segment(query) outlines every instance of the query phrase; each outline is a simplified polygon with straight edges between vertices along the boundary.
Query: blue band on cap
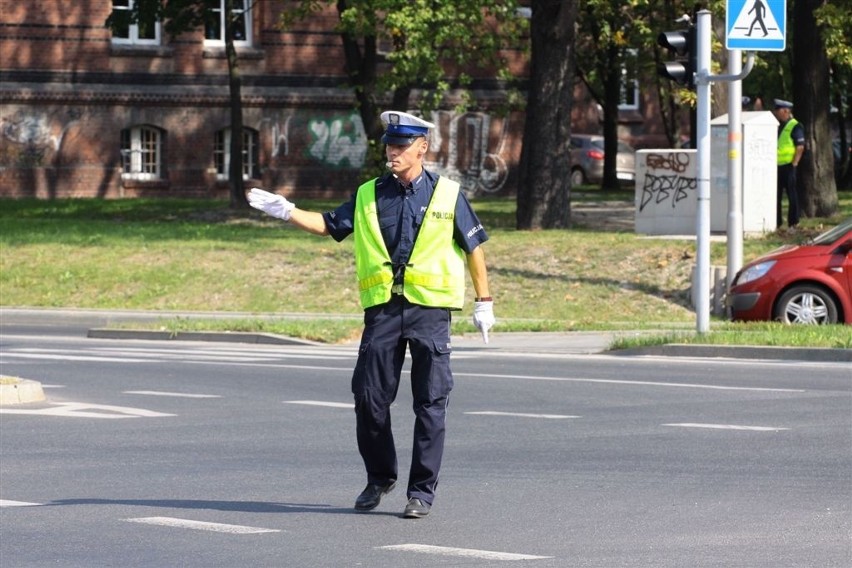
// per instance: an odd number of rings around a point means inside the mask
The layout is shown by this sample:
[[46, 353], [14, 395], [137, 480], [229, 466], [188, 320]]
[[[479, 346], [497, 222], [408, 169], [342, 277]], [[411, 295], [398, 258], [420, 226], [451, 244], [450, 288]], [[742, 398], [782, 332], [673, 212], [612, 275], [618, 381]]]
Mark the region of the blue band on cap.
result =
[[386, 129], [386, 133], [388, 136], [409, 137], [426, 136], [428, 133], [428, 128], [408, 125], [399, 125], [389, 124]]

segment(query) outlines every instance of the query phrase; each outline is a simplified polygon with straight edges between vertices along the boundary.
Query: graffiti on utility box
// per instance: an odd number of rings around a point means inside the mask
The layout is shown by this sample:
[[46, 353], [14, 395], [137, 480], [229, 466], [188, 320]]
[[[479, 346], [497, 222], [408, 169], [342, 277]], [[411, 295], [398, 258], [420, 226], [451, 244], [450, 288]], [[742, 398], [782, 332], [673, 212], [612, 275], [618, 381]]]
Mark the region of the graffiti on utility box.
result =
[[696, 150], [641, 150], [636, 153], [635, 232], [643, 234], [690, 234], [694, 231], [697, 200]]
[[648, 170], [645, 174], [639, 207], [639, 211], [643, 211], [649, 204], [657, 205], [668, 202], [673, 209], [681, 202], [691, 197], [691, 192], [697, 191], [697, 179], [693, 176], [683, 176], [690, 164], [690, 156], [684, 153], [676, 152], [665, 154], [649, 153], [646, 157], [646, 164]]

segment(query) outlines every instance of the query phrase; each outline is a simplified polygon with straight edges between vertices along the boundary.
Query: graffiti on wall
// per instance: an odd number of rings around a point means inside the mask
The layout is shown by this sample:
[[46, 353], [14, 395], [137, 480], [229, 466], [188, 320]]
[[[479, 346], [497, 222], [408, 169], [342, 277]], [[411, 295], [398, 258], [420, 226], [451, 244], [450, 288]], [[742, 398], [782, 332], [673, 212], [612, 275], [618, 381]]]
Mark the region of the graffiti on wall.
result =
[[346, 117], [324, 120], [318, 119], [309, 121], [308, 126], [312, 139], [308, 149], [308, 154], [325, 164], [338, 167], [347, 165], [353, 168], [359, 168], [363, 166], [367, 152], [368, 142], [360, 116], [354, 113]]
[[82, 114], [79, 109], [69, 109], [64, 117], [61, 129], [57, 132], [51, 117], [45, 114], [26, 114], [20, 111], [0, 117], [0, 137], [12, 143], [3, 145], [4, 149], [0, 158], [5, 163], [14, 164], [19, 167], [40, 167], [45, 165], [46, 159], [50, 154], [56, 156], [62, 147], [63, 141], [69, 129], [81, 118]]
[[52, 133], [49, 120], [44, 116], [37, 116], [27, 115], [19, 112], [9, 116], [3, 116], [0, 120], [0, 134], [4, 139], [14, 143], [18, 148], [13, 152], [11, 147], [7, 147], [8, 155], [3, 158], [9, 161], [21, 167], [37, 167], [43, 164], [46, 152], [51, 149], [58, 150], [59, 142]]
[[271, 156], [274, 158], [283, 157], [289, 155], [289, 124], [292, 116], [287, 116], [283, 123], [277, 121], [271, 126], [272, 142], [272, 149]]
[[639, 211], [641, 212], [650, 204], [657, 205], [669, 201], [672, 209], [678, 208], [678, 204], [690, 198], [690, 192], [697, 191], [697, 178], [684, 176], [690, 164], [691, 155], [683, 152], [671, 152], [669, 153], [652, 153], [647, 155], [646, 162], [648, 170], [645, 176], [640, 198]]
[[[492, 193], [500, 191], [504, 186], [508, 177], [509, 169], [504, 157], [508, 140], [509, 119], [505, 118], [496, 118], [484, 113], [471, 113], [459, 114], [448, 110], [431, 113], [429, 119], [437, 125], [430, 133], [430, 151], [424, 164], [426, 168], [459, 181], [465, 191]], [[364, 166], [368, 148], [368, 140], [359, 114], [354, 113], [345, 116], [321, 117], [312, 118], [307, 122], [309, 144], [306, 151], [309, 156], [325, 165], [337, 167], [360, 168]], [[279, 121], [271, 123], [272, 157], [283, 157], [289, 155], [290, 141], [290, 116], [283, 123]]]
[[430, 147], [438, 151], [436, 161], [426, 162], [425, 166], [460, 182], [464, 190], [473, 193], [480, 192], [493, 193], [502, 190], [508, 176], [508, 167], [503, 156], [507, 139], [508, 119], [502, 118], [495, 141], [492, 135], [492, 117], [484, 113], [471, 113], [459, 114], [447, 111], [432, 112], [431, 119], [438, 127], [431, 133]]

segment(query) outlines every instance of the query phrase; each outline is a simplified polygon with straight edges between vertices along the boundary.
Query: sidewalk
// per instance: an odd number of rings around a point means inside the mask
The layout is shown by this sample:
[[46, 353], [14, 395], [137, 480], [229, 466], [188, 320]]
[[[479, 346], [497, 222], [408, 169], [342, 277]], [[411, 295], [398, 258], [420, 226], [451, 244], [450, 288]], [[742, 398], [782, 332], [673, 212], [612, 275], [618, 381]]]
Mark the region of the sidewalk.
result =
[[[490, 333], [488, 344], [483, 343], [481, 336], [475, 333], [452, 336], [454, 350], [486, 350], [551, 354], [607, 354], [628, 356], [647, 355], [662, 356], [707, 357], [838, 362], [852, 362], [852, 349], [700, 345], [686, 345], [674, 344], [615, 351], [607, 351], [616, 339], [634, 336], [647, 332], [624, 330], [593, 332], [550, 332]], [[174, 335], [168, 332], [118, 329], [111, 327], [121, 322], [148, 322], [179, 317], [189, 319], [209, 319], [218, 318], [251, 319], [312, 318], [315, 314], [260, 314], [205, 312], [157, 312], [124, 310], [46, 309], [0, 308], [0, 324], [77, 326], [91, 338], [178, 340], [300, 345], [319, 345], [314, 342], [265, 333], [209, 332], [191, 332]], [[324, 319], [334, 317], [360, 319], [358, 315], [323, 315]]]

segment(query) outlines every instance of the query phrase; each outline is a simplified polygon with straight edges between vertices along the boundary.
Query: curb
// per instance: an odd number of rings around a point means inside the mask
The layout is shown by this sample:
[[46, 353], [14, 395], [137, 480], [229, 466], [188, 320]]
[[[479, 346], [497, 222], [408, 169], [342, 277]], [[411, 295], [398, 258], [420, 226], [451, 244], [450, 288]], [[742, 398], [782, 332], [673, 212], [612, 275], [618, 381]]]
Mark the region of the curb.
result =
[[[453, 337], [453, 347], [462, 350], [482, 350], [497, 349], [549, 353], [600, 354], [619, 356], [645, 356], [784, 360], [816, 362], [852, 362], [852, 350], [827, 348], [757, 346], [733, 346], [706, 344], [671, 344], [615, 350], [608, 349], [609, 339], [596, 338], [594, 334], [585, 334], [582, 345], [574, 344], [547, 345], [534, 336], [531, 344], [523, 334], [494, 334], [491, 345], [482, 345], [477, 335]], [[104, 339], [169, 340], [281, 345], [324, 346], [323, 343], [272, 334], [248, 332], [176, 332], [97, 328], [88, 330], [87, 337]]]
[[759, 347], [739, 346], [727, 346], [704, 344], [691, 345], [687, 344], [669, 344], [657, 346], [643, 347], [612, 351], [607, 354], [630, 356], [644, 355], [682, 357], [787, 360], [798, 360], [816, 362], [852, 362], [852, 350], [848, 349], [780, 347], [764, 346]]
[[9, 384], [0, 384], [0, 405], [8, 405], [21, 404], [45, 401], [45, 396], [40, 382], [24, 379], [18, 379], [17, 382]]
[[108, 339], [174, 340], [185, 341], [199, 341], [245, 343], [256, 344], [297, 345], [313, 346], [322, 344], [316, 342], [272, 334], [245, 332], [176, 332], [160, 331], [126, 330], [103, 328], [88, 329], [87, 338]]

